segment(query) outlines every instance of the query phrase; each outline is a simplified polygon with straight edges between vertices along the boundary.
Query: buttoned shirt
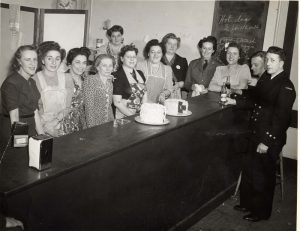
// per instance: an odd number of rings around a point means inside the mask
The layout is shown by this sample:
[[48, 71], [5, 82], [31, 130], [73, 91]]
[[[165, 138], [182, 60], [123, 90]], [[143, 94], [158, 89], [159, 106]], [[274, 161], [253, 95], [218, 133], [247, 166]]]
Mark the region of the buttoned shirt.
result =
[[188, 67], [188, 69], [185, 81], [185, 88], [189, 90], [191, 90], [191, 85], [196, 84], [204, 85], [205, 88], [209, 88], [208, 87], [217, 67], [223, 64], [220, 62], [213, 57], [208, 61], [206, 69], [205, 70], [203, 69], [204, 59], [202, 58], [191, 61]]
[[268, 146], [268, 147], [274, 144], [280, 145], [284, 145], [286, 141], [286, 131], [289, 126], [290, 122], [292, 107], [296, 96], [295, 89], [293, 84], [285, 73], [286, 72], [282, 72], [271, 79], [269, 74], [265, 73], [262, 76], [258, 81], [257, 85], [251, 91], [249, 98], [245, 99], [236, 99], [237, 105], [239, 107], [251, 106], [253, 108], [250, 120], [250, 127], [253, 135], [252, 138], [258, 143], [262, 143]]

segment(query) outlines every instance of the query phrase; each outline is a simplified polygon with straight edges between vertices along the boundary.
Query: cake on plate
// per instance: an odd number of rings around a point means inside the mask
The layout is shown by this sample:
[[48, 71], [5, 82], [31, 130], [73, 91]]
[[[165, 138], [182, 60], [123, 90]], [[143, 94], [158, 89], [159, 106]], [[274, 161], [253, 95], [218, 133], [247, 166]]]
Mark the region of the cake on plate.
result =
[[145, 103], [141, 105], [140, 114], [140, 118], [141, 122], [151, 124], [163, 124], [166, 120], [166, 107], [160, 104], [150, 103]]
[[178, 99], [168, 99], [166, 100], [165, 101], [165, 105], [167, 112], [167, 114], [174, 115], [176, 115], [180, 113], [186, 114], [188, 111], [188, 102], [186, 100]]

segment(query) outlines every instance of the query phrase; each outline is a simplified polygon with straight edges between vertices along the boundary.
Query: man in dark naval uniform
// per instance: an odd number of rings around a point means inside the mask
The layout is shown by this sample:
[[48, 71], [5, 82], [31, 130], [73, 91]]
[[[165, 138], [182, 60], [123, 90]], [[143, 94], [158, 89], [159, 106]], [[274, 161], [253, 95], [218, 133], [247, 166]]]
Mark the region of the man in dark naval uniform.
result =
[[252, 115], [250, 121], [250, 129], [252, 133], [250, 137], [248, 149], [242, 169], [242, 178], [240, 192], [240, 204], [235, 206], [234, 209], [244, 212], [249, 211], [250, 213], [244, 216], [243, 219], [254, 222], [264, 219], [268, 219], [271, 215], [274, 191], [276, 182], [276, 161], [282, 149], [286, 142], [286, 131], [289, 127], [292, 108], [296, 95], [294, 85], [284, 71], [285, 54], [283, 49], [273, 46], [268, 49], [266, 56], [266, 71], [261, 77], [257, 83], [256, 87], [251, 90], [248, 97], [241, 97], [234, 99], [228, 98], [227, 104], [232, 104], [242, 108], [249, 107], [253, 108]]

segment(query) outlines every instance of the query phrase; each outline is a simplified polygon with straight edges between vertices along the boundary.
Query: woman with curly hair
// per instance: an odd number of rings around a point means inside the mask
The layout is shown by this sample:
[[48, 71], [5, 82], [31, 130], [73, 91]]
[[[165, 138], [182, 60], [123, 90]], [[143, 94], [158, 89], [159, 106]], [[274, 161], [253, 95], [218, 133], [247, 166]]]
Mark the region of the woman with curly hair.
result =
[[116, 108], [116, 117], [117, 119], [132, 115], [139, 111], [141, 104], [147, 100], [145, 92], [146, 92], [145, 83], [146, 79], [142, 71], [134, 69], [137, 63], [137, 59], [138, 49], [133, 45], [126, 45], [121, 49], [120, 56], [120, 62], [122, 65], [114, 74], [115, 80], [113, 84], [114, 85], [113, 96], [113, 101]]
[[69, 51], [66, 59], [69, 70], [65, 73], [72, 78], [74, 85], [74, 91], [72, 99], [69, 113], [64, 117], [62, 125], [62, 129], [65, 134], [67, 134], [85, 129], [87, 128], [84, 108], [83, 91], [83, 81], [85, 76], [85, 72], [87, 67], [88, 58], [90, 54], [90, 50], [86, 47], [79, 48], [74, 48]]
[[209, 85], [208, 90], [213, 91], [220, 92], [222, 86], [226, 81], [230, 81], [231, 90], [236, 93], [241, 94], [243, 89], [247, 89], [249, 84], [251, 83], [251, 75], [250, 70], [247, 64], [243, 64], [244, 54], [242, 49], [239, 44], [234, 42], [230, 42], [226, 50], [226, 56], [227, 66], [221, 66], [217, 67], [213, 77]]
[[70, 109], [74, 86], [71, 76], [61, 72], [58, 72], [58, 69], [61, 63], [65, 56], [65, 50], [61, 49], [60, 45], [56, 42], [52, 41], [47, 41], [42, 43], [38, 47], [38, 51], [39, 59], [41, 66], [41, 71], [37, 72], [34, 78], [36, 80], [37, 86], [41, 95], [41, 99], [39, 103], [39, 111], [41, 118], [42, 125], [45, 133], [56, 137], [64, 134], [61, 125], [64, 117], [68, 112], [69, 107]]
[[97, 54], [95, 55], [103, 54], [107, 54], [113, 56], [115, 62], [114, 71], [118, 70], [119, 66], [118, 59], [119, 61], [119, 54], [123, 45], [124, 37], [123, 39], [124, 30], [122, 26], [118, 25], [114, 25], [109, 29], [107, 30], [106, 34], [109, 41], [107, 44], [103, 45], [97, 50]]
[[112, 102], [113, 84], [112, 82], [113, 78], [112, 73], [114, 66], [114, 58], [107, 54], [100, 54], [96, 59], [94, 63], [94, 67], [98, 72], [97, 74], [88, 76], [83, 83], [83, 90], [87, 127], [93, 127], [113, 120], [114, 119], [112, 107]]
[[165, 52], [163, 45], [156, 39], [154, 39], [149, 41], [146, 45], [144, 49], [143, 56], [144, 54], [145, 61], [138, 63], [137, 68], [143, 72], [146, 78], [147, 100], [149, 102], [156, 103], [161, 102], [159, 103], [164, 103], [165, 99], [169, 98], [173, 89], [172, 77], [173, 75], [171, 67], [163, 64], [161, 60]]
[[35, 82], [31, 77], [35, 74], [37, 67], [37, 53], [36, 48], [30, 45], [19, 46], [12, 59], [10, 66], [10, 73], [1, 86], [1, 91], [3, 115], [1, 129], [1, 141], [7, 142], [11, 132], [11, 125], [15, 122], [26, 122], [29, 126], [29, 136], [43, 133], [43, 130], [41, 126], [40, 117], [38, 111], [38, 102], [40, 98], [40, 94], [38, 90]]

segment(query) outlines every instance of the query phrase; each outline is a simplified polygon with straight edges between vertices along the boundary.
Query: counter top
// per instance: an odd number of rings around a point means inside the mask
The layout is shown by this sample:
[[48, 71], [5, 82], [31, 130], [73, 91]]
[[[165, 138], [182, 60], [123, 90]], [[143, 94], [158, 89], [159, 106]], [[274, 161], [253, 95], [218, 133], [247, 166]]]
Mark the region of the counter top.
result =
[[134, 119], [135, 116], [127, 117], [131, 122], [127, 124], [115, 128], [111, 122], [75, 133], [54, 139], [53, 145], [52, 164], [51, 168], [40, 172], [27, 166], [29, 162], [27, 148], [22, 148], [10, 149], [6, 154], [2, 164], [0, 166], [0, 195], [3, 197], [17, 192], [22, 189], [25, 189], [33, 185], [38, 184], [85, 165], [96, 160], [107, 158], [121, 150], [126, 149], [132, 146], [145, 141], [154, 137], [159, 136], [171, 130], [176, 129], [210, 116], [217, 112], [231, 108], [230, 106], [222, 107], [219, 103], [219, 94], [211, 92], [194, 98], [189, 99], [189, 109], [192, 113], [192, 115], [185, 117], [166, 116], [170, 120], [169, 124], [161, 126], [153, 126], [137, 123]]

